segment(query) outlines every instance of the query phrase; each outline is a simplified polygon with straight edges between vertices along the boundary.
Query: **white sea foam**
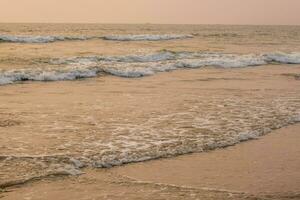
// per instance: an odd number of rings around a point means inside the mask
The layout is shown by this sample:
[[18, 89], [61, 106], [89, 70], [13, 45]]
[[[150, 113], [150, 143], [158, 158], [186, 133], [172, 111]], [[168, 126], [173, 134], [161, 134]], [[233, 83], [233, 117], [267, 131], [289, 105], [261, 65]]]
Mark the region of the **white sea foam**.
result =
[[[121, 117], [113, 123], [102, 123], [102, 127], [108, 128], [111, 132], [107, 139], [103, 140], [96, 131], [89, 131], [89, 135], [93, 137], [86, 137], [82, 140], [70, 140], [63, 144], [64, 148], [68, 148], [68, 154], [63, 155], [17, 156], [2, 156], [2, 161], [5, 166], [26, 166], [35, 167], [34, 173], [28, 174], [24, 172], [27, 176], [43, 175], [43, 173], [63, 175], [81, 175], [80, 169], [85, 167], [108, 168], [134, 162], [140, 162], [153, 159], [178, 156], [184, 154], [208, 151], [237, 144], [244, 141], [255, 139], [272, 131], [287, 125], [299, 122], [299, 102], [294, 100], [298, 95], [290, 99], [283, 95], [278, 97], [275, 92], [270, 96], [266, 96], [266, 99], [253, 93], [251, 96], [232, 96], [228, 98], [222, 94], [221, 96], [207, 95], [196, 96], [193, 100], [192, 104], [181, 109], [175, 109], [169, 113], [163, 114], [161, 113], [153, 114], [141, 123], [137, 123], [124, 118], [123, 124]], [[211, 105], [222, 105], [227, 104], [217, 110], [211, 109]], [[132, 112], [136, 112], [141, 109], [136, 109]], [[232, 112], [235, 115], [227, 115]], [[242, 106], [248, 109], [241, 109]]]
[[172, 34], [154, 35], [146, 34], [144, 35], [116, 35], [104, 36], [103, 39], [107, 40], [124, 41], [155, 41], [166, 40], [183, 39], [191, 38], [194, 36], [190, 35], [180, 35]]
[[159, 52], [161, 53], [156, 53], [148, 55], [137, 55], [119, 56], [114, 56], [104, 57], [101, 59], [105, 61], [124, 62], [130, 63], [139, 62], [156, 62], [161, 61], [172, 60], [176, 59], [176, 54], [169, 52]]
[[57, 41], [74, 40], [84, 40], [91, 39], [94, 37], [78, 36], [22, 36], [4, 35], [0, 35], [0, 41], [4, 42], [23, 43], [48, 43]]
[[201, 52], [172, 52], [164, 51], [146, 55], [111, 56], [99, 56], [77, 57], [54, 59], [50, 60], [50, 64], [61, 65], [63, 66], [61, 68], [53, 67], [46, 68], [0, 71], [0, 85], [10, 84], [12, 83], [24, 81], [50, 81], [73, 80], [81, 78], [97, 77], [101, 72], [117, 76], [130, 78], [146, 76], [152, 75], [159, 72], [163, 72], [186, 68], [199, 68], [209, 66], [228, 68], [235, 68], [253, 66], [257, 66], [276, 63], [287, 64], [295, 64], [300, 63], [300, 53], [272, 53], [260, 55], [254, 54], [245, 55], [217, 53]]
[[217, 57], [209, 57], [201, 59], [180, 60], [179, 62], [175, 63], [175, 65], [179, 68], [195, 68], [207, 66], [211, 66], [227, 68], [245, 67], [250, 66], [255, 66], [267, 64], [266, 61], [259, 56], [252, 55], [240, 56], [232, 55], [228, 55], [224, 54], [226, 55], [220, 55]]
[[[91, 157], [86, 158], [81, 162], [85, 163], [84, 166], [92, 166], [98, 168], [108, 168], [134, 162], [140, 162], [155, 159], [181, 155], [191, 153], [207, 151], [226, 147], [250, 140], [257, 139], [261, 136], [269, 133], [273, 130], [268, 127], [260, 127], [260, 129], [237, 132], [226, 133], [226, 139], [222, 139], [216, 140], [207, 138], [197, 137], [203, 133], [199, 132], [197, 134], [199, 135], [193, 135], [193, 139], [189, 141], [189, 134], [179, 137], [180, 134], [174, 133], [177, 137], [163, 141], [158, 138], [162, 137], [166, 137], [166, 135], [162, 134], [156, 137], [152, 136], [154, 141], [148, 142], [145, 136], [140, 138], [134, 132], [139, 130], [130, 129], [127, 137], [123, 135], [116, 139], [116, 141], [112, 142], [108, 145], [109, 151], [103, 151], [105, 152], [109, 152], [109, 154], [105, 153], [106, 154], [99, 153], [99, 155], [95, 154]], [[277, 123], [274, 127], [279, 128], [297, 122], [293, 117], [292, 118], [282, 119], [282, 121], [273, 120]], [[139, 142], [135, 141], [132, 141], [132, 137], [136, 140], [143, 140]], [[103, 146], [96, 142], [93, 144], [97, 144], [97, 147]], [[141, 145], [142, 142], [147, 142], [150, 144]], [[116, 153], [115, 152], [118, 148], [120, 152]], [[121, 148], [116, 146], [122, 144]], [[185, 142], [182, 142], [183, 138], [185, 138]], [[163, 133], [167, 134], [169, 133], [165, 132]], [[78, 158], [79, 161], [82, 158]]]
[[153, 75], [155, 72], [151, 68], [133, 67], [106, 67], [108, 68], [104, 68], [103, 71], [109, 74], [121, 77], [134, 78], [146, 76]]
[[97, 38], [101, 38], [105, 40], [129, 41], [156, 41], [165, 40], [182, 39], [191, 38], [194, 36], [188, 35], [174, 35], [176, 34], [169, 35], [165, 34], [167, 35], [114, 35], [101, 37], [91, 36], [48, 36], [34, 35], [36, 36], [28, 35], [0, 35], [0, 42], [24, 43], [48, 43], [57, 41], [76, 40], [85, 40]]
[[73, 80], [83, 78], [89, 78], [94, 77], [99, 75], [100, 71], [98, 68], [94, 67], [67, 67], [63, 69], [33, 69], [13, 70], [5, 71], [1, 73], [0, 74], [0, 85], [12, 84], [13, 83], [25, 81], [52, 81]]
[[296, 52], [290, 53], [276, 52], [278, 53], [271, 53], [265, 54], [266, 60], [270, 62], [276, 62], [286, 64], [300, 64], [300, 53]]

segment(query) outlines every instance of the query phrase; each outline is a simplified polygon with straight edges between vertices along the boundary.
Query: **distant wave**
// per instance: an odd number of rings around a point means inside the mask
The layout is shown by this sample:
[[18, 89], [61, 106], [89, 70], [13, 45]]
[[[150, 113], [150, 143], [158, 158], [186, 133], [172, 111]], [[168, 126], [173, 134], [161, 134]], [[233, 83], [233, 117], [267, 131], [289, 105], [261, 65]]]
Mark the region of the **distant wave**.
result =
[[295, 52], [293, 53], [286, 53], [279, 52], [275, 53], [269, 53], [264, 55], [266, 61], [271, 62], [276, 62], [284, 64], [300, 64], [300, 53]]
[[86, 40], [94, 38], [95, 37], [79, 36], [22, 36], [4, 35], [0, 35], [0, 42], [4, 42], [21, 43], [48, 43], [57, 41], [74, 40]]
[[166, 40], [183, 39], [191, 38], [194, 36], [190, 35], [178, 35], [172, 34], [156, 35], [152, 35], [147, 34], [143, 35], [116, 35], [104, 36], [103, 39], [107, 40], [124, 41], [155, 41]]
[[124, 41], [156, 41], [165, 40], [182, 39], [191, 38], [194, 36], [190, 35], [169, 35], [165, 34], [167, 35], [115, 35], [100, 37], [94, 36], [27, 36], [5, 35], [0, 35], [0, 42], [21, 43], [49, 43], [58, 41], [77, 40], [82, 40], [97, 39], [95, 38], [107, 40]]
[[176, 52], [165, 51], [147, 55], [108, 56], [99, 56], [77, 57], [54, 59], [50, 60], [50, 65], [62, 65], [60, 68], [54, 67], [34, 69], [29, 69], [0, 71], [0, 85], [4, 85], [9, 84], [26, 81], [54, 81], [71, 80], [94, 77], [104, 74], [108, 74], [123, 77], [133, 78], [147, 76], [162, 72], [170, 71], [178, 69], [191, 68], [199, 68], [207, 66], [210, 66], [226, 68], [238, 68], [252, 66], [259, 66], [269, 64], [300, 64], [300, 53], [284, 53], [280, 52], [276, 53], [259, 54], [261, 55], [253, 54], [242, 55], [236, 54], [213, 53], [207, 52]]

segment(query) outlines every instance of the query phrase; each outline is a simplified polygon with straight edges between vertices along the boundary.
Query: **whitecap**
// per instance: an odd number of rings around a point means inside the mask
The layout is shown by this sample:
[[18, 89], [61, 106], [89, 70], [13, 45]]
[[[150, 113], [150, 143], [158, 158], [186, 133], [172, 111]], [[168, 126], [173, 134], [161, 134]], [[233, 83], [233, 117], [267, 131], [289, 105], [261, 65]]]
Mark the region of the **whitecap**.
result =
[[[177, 52], [163, 51], [152, 54], [118, 56], [97, 56], [77, 57], [53, 59], [48, 63], [55, 65], [56, 67], [17, 70], [0, 71], [0, 85], [10, 84], [12, 83], [24, 81], [54, 81], [71, 80], [94, 77], [98, 76], [101, 72], [120, 77], [133, 78], [153, 75], [159, 72], [165, 72], [185, 68], [198, 68], [210, 66], [225, 68], [239, 68], [253, 66], [258, 66], [277, 63], [284, 63], [293, 64], [298, 63], [298, 59], [299, 53], [294, 53], [290, 54], [286, 53], [252, 54], [245, 55], [220, 53], [200, 52]], [[61, 68], [57, 68], [57, 65], [61, 65]]]
[[155, 41], [166, 40], [183, 39], [191, 38], [194, 36], [190, 35], [181, 35], [171, 34], [155, 35], [145, 34], [143, 35], [114, 35], [104, 36], [103, 39], [107, 40], [124, 41]]
[[74, 40], [85, 40], [90, 39], [93, 37], [79, 36], [22, 36], [4, 35], [0, 35], [0, 41], [4, 42], [21, 43], [48, 43], [57, 41]]
[[284, 64], [300, 64], [300, 53], [296, 52], [290, 53], [276, 52], [278, 53], [269, 53], [264, 55], [267, 61], [272, 62], [276, 62]]
[[84, 78], [89, 78], [98, 76], [101, 71], [101, 70], [95, 67], [67, 67], [63, 69], [32, 69], [12, 70], [0, 72], [0, 85], [4, 85], [9, 84], [25, 81], [53, 81], [74, 80]]

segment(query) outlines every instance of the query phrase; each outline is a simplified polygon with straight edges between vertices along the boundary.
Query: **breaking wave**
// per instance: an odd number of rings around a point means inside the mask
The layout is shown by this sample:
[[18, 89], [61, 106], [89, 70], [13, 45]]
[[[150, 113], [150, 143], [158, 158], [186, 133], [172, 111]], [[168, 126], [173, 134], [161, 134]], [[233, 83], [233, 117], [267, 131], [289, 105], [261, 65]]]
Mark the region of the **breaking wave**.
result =
[[280, 63], [285, 64], [300, 64], [300, 53], [296, 53], [296, 52], [288, 54], [289, 53], [276, 52], [278, 53], [270, 53], [265, 55], [267, 61], [271, 61]]
[[16, 82], [31, 81], [52, 81], [73, 80], [83, 78], [89, 78], [93, 77], [98, 76], [100, 72], [99, 69], [91, 67], [65, 67], [67, 68], [57, 69], [31, 69], [15, 70], [5, 71], [0, 73], [0, 85], [2, 85], [11, 84]]
[[86, 40], [94, 38], [95, 37], [79, 36], [20, 36], [4, 35], [0, 35], [0, 42], [4, 42], [19, 43], [47, 43], [59, 41], [74, 40]]
[[152, 35], [147, 34], [143, 35], [116, 35], [104, 36], [103, 39], [107, 40], [124, 41], [155, 41], [166, 40], [183, 39], [191, 38], [194, 36], [190, 35], [178, 35], [172, 34], [156, 35]]
[[21, 43], [49, 43], [59, 41], [75, 40], [79, 40], [100, 39], [108, 40], [123, 41], [154, 41], [167, 40], [182, 39], [191, 38], [194, 36], [190, 35], [169, 35], [165, 34], [167, 35], [114, 35], [101, 37], [93, 36], [24, 36], [4, 35], [0, 35], [0, 42]]
[[256, 54], [241, 55], [237, 54], [212, 53], [206, 52], [179, 52], [164, 51], [147, 55], [110, 56], [98, 56], [78, 57], [54, 59], [50, 60], [50, 65], [60, 66], [62, 67], [55, 67], [15, 70], [0, 71], [0, 85], [10, 84], [25, 81], [50, 81], [73, 80], [83, 78], [87, 78], [99, 76], [101, 74], [108, 74], [123, 77], [127, 77], [131, 78], [147, 76], [155, 74], [159, 72], [165, 72], [178, 69], [191, 68], [199, 68], [207, 66], [211, 66], [225, 68], [238, 68], [252, 66], [259, 66], [269, 64], [300, 64], [300, 53], [270, 53], [258, 55]]

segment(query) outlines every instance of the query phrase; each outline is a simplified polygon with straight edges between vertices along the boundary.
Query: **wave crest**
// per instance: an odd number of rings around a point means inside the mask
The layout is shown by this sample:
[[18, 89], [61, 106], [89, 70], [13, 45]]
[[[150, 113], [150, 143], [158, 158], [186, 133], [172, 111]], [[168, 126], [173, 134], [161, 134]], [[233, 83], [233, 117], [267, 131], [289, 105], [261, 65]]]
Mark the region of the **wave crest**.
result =
[[94, 37], [80, 36], [18, 36], [4, 35], [0, 35], [0, 43], [2, 40], [2, 42], [21, 43], [47, 43], [59, 41], [74, 40], [86, 40], [91, 39]]
[[278, 53], [271, 53], [264, 55], [266, 57], [267, 61], [272, 62], [276, 62], [284, 64], [300, 64], [300, 53], [296, 52], [290, 53], [276, 52]]
[[99, 75], [100, 71], [98, 68], [94, 67], [66, 67], [68, 68], [58, 69], [31, 69], [15, 70], [5, 71], [1, 73], [0, 74], [0, 85], [12, 84], [13, 83], [27, 81], [52, 81], [73, 80], [83, 78], [89, 78], [94, 77]]
[[131, 78], [147, 76], [155, 74], [159, 72], [164, 72], [186, 68], [199, 68], [209, 66], [228, 68], [235, 68], [253, 66], [259, 66], [269, 64], [300, 64], [300, 53], [271, 53], [259, 55], [253, 54], [244, 55], [234, 54], [215, 53], [205, 52], [174, 52], [165, 51], [146, 55], [111, 56], [98, 56], [78, 57], [54, 59], [50, 61], [50, 64], [55, 65], [59, 65], [63, 66], [59, 68], [55, 67], [43, 69], [44, 68], [18, 70], [0, 71], [0, 85], [10, 84], [25, 81], [52, 81], [73, 80], [83, 78], [87, 78], [99, 76], [99, 74], [104, 73], [116, 76]]
[[104, 36], [103, 39], [107, 40], [124, 41], [155, 41], [166, 40], [183, 39], [191, 38], [194, 36], [190, 35], [177, 35], [173, 34], [155, 35], [146, 34], [144, 35], [116, 35]]
[[22, 43], [49, 43], [58, 41], [77, 40], [86, 40], [98, 38], [99, 39], [121, 41], [159, 41], [164, 40], [185, 39], [194, 37], [191, 35], [180, 35], [170, 34], [166, 34], [164, 35], [113, 35], [101, 37], [93, 36], [30, 36], [0, 35], [0, 42]]

